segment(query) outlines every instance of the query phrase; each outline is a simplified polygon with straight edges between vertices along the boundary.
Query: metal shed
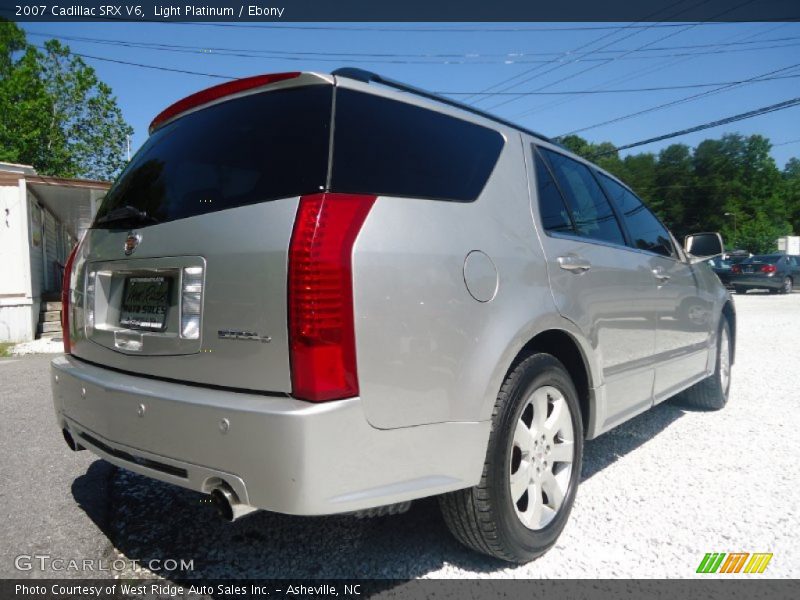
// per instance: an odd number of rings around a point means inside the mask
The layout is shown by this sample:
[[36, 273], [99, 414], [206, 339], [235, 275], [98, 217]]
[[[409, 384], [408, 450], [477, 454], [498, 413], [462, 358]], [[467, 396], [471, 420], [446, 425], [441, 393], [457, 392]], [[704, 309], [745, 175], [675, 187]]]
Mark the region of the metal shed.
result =
[[102, 197], [110, 186], [109, 182], [52, 177], [38, 175], [32, 167], [0, 162], [0, 341], [28, 341], [43, 335], [60, 336], [60, 295], [63, 267], [70, 250], [90, 225]]

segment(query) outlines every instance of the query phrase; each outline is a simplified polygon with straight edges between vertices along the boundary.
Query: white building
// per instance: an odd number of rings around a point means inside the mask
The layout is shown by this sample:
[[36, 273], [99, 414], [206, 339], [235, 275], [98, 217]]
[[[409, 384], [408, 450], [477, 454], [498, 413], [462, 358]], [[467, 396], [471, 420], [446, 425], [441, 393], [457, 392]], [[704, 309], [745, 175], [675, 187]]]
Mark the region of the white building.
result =
[[50, 312], [45, 311], [43, 303], [59, 301], [64, 264], [71, 249], [90, 224], [99, 205], [99, 201], [109, 187], [107, 182], [39, 176], [32, 167], [0, 162], [0, 341], [28, 341], [40, 336], [43, 329], [58, 334], [56, 305], [49, 305]]

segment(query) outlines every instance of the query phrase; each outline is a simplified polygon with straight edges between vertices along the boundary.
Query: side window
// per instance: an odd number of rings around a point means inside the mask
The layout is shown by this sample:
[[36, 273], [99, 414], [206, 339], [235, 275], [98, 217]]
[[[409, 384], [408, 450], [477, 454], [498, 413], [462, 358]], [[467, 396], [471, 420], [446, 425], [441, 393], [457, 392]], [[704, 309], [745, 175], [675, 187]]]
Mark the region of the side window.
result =
[[534, 145], [533, 152], [536, 174], [539, 210], [543, 226], [546, 231], [565, 232], [574, 232], [567, 209], [562, 196], [548, 167]]
[[611, 206], [591, 171], [583, 164], [558, 153], [542, 149], [542, 151], [548, 158], [572, 215], [576, 230], [579, 235], [589, 238], [624, 245], [624, 236]]
[[491, 176], [505, 143], [504, 138], [498, 131], [467, 121], [407, 103], [346, 89], [338, 89], [335, 102], [336, 106], [331, 181], [332, 191], [468, 202], [476, 200]]
[[675, 255], [668, 231], [645, 205], [630, 191], [612, 179], [601, 174], [602, 182], [612, 200], [622, 215], [633, 242], [636, 248], [656, 253], [665, 256], [674, 257]]

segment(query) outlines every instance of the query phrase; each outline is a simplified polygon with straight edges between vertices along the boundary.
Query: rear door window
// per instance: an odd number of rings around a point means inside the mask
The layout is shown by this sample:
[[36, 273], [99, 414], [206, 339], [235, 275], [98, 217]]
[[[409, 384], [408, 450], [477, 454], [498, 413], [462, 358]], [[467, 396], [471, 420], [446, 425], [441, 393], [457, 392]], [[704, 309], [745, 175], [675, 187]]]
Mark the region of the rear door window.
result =
[[364, 193], [380, 195], [426, 198], [464, 202], [474, 201], [481, 193], [496, 164], [504, 144], [504, 137], [495, 130], [425, 108], [394, 100], [346, 89], [337, 89], [333, 165], [330, 187], [337, 192]]
[[636, 248], [669, 257], [674, 257], [675, 253], [667, 230], [656, 217], [642, 202], [639, 198], [626, 188], [607, 176], [600, 174], [601, 180], [611, 199], [621, 214], [633, 243]]
[[533, 151], [536, 174], [539, 210], [543, 227], [546, 231], [568, 233], [575, 233], [571, 222], [570, 217], [562, 196], [551, 173], [549, 167], [534, 146]]
[[571, 213], [577, 234], [587, 238], [624, 245], [625, 241], [622, 231], [612, 208], [609, 202], [589, 168], [584, 164], [552, 151], [541, 149], [542, 153], [546, 156], [551, 166]]
[[[147, 213], [150, 222], [164, 222], [245, 205], [322, 191], [327, 176], [332, 94], [331, 85], [314, 85], [270, 91], [229, 100], [183, 116], [157, 130], [146, 142], [108, 193], [98, 212], [98, 219], [118, 208], [128, 205]], [[117, 220], [111, 226], [122, 226]]]

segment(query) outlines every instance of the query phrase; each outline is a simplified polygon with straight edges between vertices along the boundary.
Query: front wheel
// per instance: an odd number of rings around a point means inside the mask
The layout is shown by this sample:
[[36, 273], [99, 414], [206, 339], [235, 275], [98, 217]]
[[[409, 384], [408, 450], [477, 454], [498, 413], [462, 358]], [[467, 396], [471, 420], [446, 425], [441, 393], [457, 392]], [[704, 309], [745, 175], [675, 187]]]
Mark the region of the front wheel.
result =
[[568, 373], [560, 361], [548, 354], [539, 353], [526, 358], [515, 365], [507, 376], [496, 400], [486, 458], [481, 479], [477, 486], [440, 496], [440, 505], [446, 525], [459, 541], [477, 551], [509, 562], [524, 563], [544, 554], [555, 542], [567, 522], [580, 478], [583, 444], [583, 429], [577, 393]]
[[717, 357], [715, 374], [701, 381], [683, 392], [678, 396], [679, 400], [698, 408], [709, 410], [719, 410], [727, 404], [730, 386], [732, 345], [730, 335], [730, 326], [726, 318], [722, 316], [717, 338]]

